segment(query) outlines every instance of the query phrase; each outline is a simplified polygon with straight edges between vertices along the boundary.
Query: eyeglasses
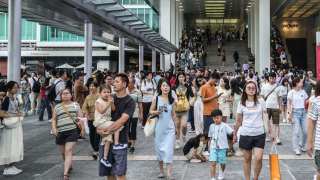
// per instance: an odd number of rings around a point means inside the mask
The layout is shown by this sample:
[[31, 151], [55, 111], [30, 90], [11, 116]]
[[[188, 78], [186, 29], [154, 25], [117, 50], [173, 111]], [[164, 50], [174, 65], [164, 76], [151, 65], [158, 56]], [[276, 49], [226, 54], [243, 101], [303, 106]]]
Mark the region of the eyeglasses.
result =
[[256, 90], [256, 87], [252, 86], [247, 86], [246, 89], [249, 90]]

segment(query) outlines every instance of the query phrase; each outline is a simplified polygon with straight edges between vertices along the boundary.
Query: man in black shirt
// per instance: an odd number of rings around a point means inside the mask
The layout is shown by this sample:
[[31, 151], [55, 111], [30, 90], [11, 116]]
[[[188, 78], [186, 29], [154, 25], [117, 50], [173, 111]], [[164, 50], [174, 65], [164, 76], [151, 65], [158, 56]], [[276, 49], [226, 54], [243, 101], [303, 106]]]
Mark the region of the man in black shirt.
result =
[[[113, 147], [111, 151], [109, 151], [108, 157], [108, 161], [112, 163], [112, 167], [107, 167], [99, 163], [99, 176], [107, 176], [107, 180], [122, 180], [126, 179], [127, 161], [127, 154], [128, 132], [128, 121], [132, 116], [134, 112], [135, 108], [135, 103], [133, 99], [128, 94], [126, 90], [129, 80], [126, 74], [119, 74], [115, 76], [114, 84], [114, 92], [116, 93], [114, 97], [115, 111], [112, 112], [112, 120], [114, 123], [110, 126], [106, 128], [101, 129], [97, 129], [99, 134], [111, 134], [122, 127], [124, 128], [120, 132], [119, 138], [119, 142], [122, 146], [111, 146]], [[99, 149], [99, 154], [101, 159], [103, 156], [104, 148], [102, 144]]]

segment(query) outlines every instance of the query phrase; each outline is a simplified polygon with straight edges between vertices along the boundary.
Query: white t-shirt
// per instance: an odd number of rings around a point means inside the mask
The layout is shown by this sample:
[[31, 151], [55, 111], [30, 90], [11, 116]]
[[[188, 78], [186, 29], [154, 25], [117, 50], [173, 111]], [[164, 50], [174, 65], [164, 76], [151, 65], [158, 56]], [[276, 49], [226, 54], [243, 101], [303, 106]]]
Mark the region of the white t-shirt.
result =
[[[265, 98], [268, 94], [270, 94], [266, 100], [266, 108], [276, 109], [280, 109], [279, 104], [278, 98], [280, 97], [280, 87], [277, 87], [277, 84], [270, 85], [272, 84], [269, 83], [267, 83], [263, 85], [261, 91], [261, 96], [262, 94]], [[272, 94], [271, 92], [272, 90]]]
[[318, 97], [310, 99], [310, 101], [308, 113], [308, 118], [313, 119], [311, 120], [316, 121], [316, 127], [314, 145], [314, 149], [316, 150], [320, 150], [320, 112], [319, 114], [320, 108], [320, 98]]
[[265, 101], [263, 99], [259, 99], [256, 105], [254, 105], [254, 102], [250, 102], [248, 101], [246, 102], [246, 106], [243, 106], [240, 101], [237, 110], [237, 114], [242, 114], [242, 126], [241, 130], [240, 135], [245, 136], [257, 136], [265, 133], [263, 119], [263, 112], [266, 111]]
[[156, 90], [156, 83], [152, 80], [150, 81], [146, 80], [142, 80], [140, 83], [142, 95], [143, 95], [142, 102], [152, 102], [152, 99]]
[[231, 135], [233, 131], [233, 130], [228, 124], [221, 122], [219, 125], [215, 124], [211, 124], [209, 129], [208, 136], [210, 139], [211, 137], [211, 144], [210, 142], [211, 147], [209, 148], [220, 149], [227, 149], [229, 148], [228, 143], [227, 135]]
[[288, 100], [291, 100], [292, 104], [292, 108], [298, 109], [298, 108], [302, 109], [300, 108], [305, 108], [305, 100], [308, 99], [308, 96], [306, 92], [304, 92], [306, 91], [302, 89], [298, 91], [297, 91], [293, 89], [289, 91], [288, 96]]

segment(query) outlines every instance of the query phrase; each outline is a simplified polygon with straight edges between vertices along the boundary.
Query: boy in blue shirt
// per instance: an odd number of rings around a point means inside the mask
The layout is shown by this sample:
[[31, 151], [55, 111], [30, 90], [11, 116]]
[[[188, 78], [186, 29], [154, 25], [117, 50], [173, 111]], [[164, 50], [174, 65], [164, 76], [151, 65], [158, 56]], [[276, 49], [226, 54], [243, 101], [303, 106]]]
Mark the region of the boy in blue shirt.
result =
[[219, 174], [218, 180], [220, 180], [224, 179], [224, 169], [225, 171], [227, 157], [226, 156], [228, 147], [228, 140], [227, 135], [232, 135], [233, 131], [233, 130], [230, 126], [223, 122], [222, 121], [222, 114], [221, 110], [217, 109], [215, 109], [211, 114], [213, 118], [214, 124], [211, 124], [209, 130], [208, 137], [210, 138], [209, 145], [210, 151], [209, 160], [211, 163], [210, 172], [211, 176], [211, 180], [216, 180], [216, 164], [220, 164], [222, 172], [220, 173]]

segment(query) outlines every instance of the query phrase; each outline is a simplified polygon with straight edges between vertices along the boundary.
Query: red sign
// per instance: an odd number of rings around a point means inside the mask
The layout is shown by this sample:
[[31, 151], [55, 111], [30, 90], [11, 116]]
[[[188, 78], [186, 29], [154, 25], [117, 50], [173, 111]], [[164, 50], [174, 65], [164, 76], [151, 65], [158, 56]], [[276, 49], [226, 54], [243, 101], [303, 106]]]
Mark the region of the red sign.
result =
[[319, 44], [316, 48], [316, 64], [317, 70], [316, 68], [317, 76], [317, 80], [320, 80], [320, 46]]

